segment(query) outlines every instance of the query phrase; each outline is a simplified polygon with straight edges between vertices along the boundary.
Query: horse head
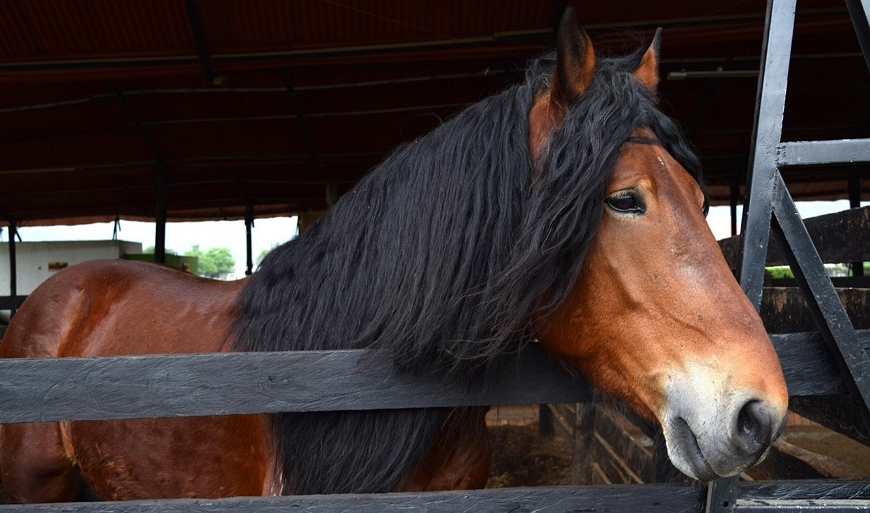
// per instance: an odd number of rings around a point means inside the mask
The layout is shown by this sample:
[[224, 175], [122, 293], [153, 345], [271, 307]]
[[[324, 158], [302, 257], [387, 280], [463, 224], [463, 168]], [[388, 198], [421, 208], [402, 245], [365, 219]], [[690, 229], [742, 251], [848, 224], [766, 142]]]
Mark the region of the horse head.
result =
[[[784, 427], [788, 396], [779, 360], [758, 315], [733, 276], [704, 218], [706, 197], [698, 182], [668, 150], [669, 144], [654, 126], [636, 126], [620, 145], [603, 193], [598, 230], [587, 250], [578, 279], [542, 323], [536, 335], [554, 353], [576, 365], [596, 387], [626, 403], [640, 415], [661, 423], [671, 461], [685, 474], [703, 481], [737, 474], [758, 461]], [[548, 174], [549, 145], [573, 109], [583, 109], [584, 95], [599, 81], [613, 81], [616, 74], [602, 75], [591, 42], [569, 9], [560, 26], [555, 69], [550, 89], [537, 97], [530, 114], [530, 148], [539, 174]], [[653, 98], [658, 81], [658, 36], [633, 69], [623, 72], [634, 79], [636, 88]]]

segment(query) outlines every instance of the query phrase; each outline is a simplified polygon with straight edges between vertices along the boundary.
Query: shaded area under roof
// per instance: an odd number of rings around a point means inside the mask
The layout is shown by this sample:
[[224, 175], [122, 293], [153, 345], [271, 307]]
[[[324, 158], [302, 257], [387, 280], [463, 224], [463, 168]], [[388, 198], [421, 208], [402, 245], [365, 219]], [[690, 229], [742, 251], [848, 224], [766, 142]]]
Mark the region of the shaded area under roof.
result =
[[[325, 209], [329, 189], [342, 194], [395, 146], [423, 134], [459, 109], [519, 81], [527, 60], [552, 47], [554, 26], [564, 3], [503, 0], [421, 2], [328, 0], [182, 1], [117, 2], [108, 0], [49, 3], [18, 1], [0, 4], [0, 214], [23, 225], [83, 222], [116, 218], [146, 220], [155, 218], [157, 180], [162, 172], [169, 176], [168, 220], [241, 218], [249, 204], [258, 218]], [[701, 156], [715, 204], [727, 203], [731, 189], [745, 181], [765, 7], [765, 1], [716, 2], [704, 0], [679, 5], [620, 1], [577, 5], [578, 15], [600, 51], [625, 52], [649, 40], [657, 25], [663, 27], [661, 74], [715, 72], [706, 78], [664, 79], [660, 87], [664, 110], [679, 120]], [[783, 139], [798, 140], [867, 137], [870, 126], [870, 78], [843, 2], [818, 0], [799, 2]], [[866, 180], [869, 169], [858, 165], [784, 171], [796, 200], [846, 198], [848, 175]]]

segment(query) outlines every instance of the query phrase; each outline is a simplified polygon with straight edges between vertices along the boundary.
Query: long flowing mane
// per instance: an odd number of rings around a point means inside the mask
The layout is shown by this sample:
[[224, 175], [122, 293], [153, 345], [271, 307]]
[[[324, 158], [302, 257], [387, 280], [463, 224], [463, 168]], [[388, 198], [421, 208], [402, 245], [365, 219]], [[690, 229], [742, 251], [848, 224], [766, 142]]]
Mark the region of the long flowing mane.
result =
[[[579, 275], [583, 259], [599, 225], [605, 186], [622, 145], [637, 126], [649, 126], [668, 151], [700, 182], [700, 165], [673, 122], [659, 111], [652, 95], [631, 77], [640, 53], [624, 57], [599, 59], [593, 83], [570, 110], [536, 166], [529, 155], [529, 113], [534, 97], [547, 89], [553, 72], [554, 56], [548, 55], [529, 63], [525, 82], [471, 106], [427, 135], [401, 147], [365, 177], [311, 228], [269, 254], [237, 300], [238, 313], [233, 323], [234, 350], [257, 351], [372, 348], [393, 360], [397, 368], [413, 372], [438, 372], [470, 382], [493, 375], [505, 355], [518, 351], [534, 337], [535, 324], [558, 305]], [[416, 409], [392, 411], [280, 414], [270, 417], [285, 493], [380, 492], [394, 490], [427, 453], [436, 432], [445, 424], [461, 425], [462, 411]]]

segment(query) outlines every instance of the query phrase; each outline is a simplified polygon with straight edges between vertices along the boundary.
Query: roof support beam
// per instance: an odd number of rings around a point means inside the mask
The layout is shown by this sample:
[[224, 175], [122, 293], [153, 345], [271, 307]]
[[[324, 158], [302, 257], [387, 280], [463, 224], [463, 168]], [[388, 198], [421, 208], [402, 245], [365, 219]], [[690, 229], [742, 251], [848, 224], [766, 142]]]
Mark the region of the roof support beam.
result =
[[195, 0], [185, 0], [185, 6], [188, 20], [197, 50], [198, 59], [203, 71], [204, 82], [211, 85], [215, 83], [215, 77], [212, 69], [211, 60], [205, 36], [202, 29], [202, 26]]
[[289, 77], [287, 70], [283, 70], [281, 74], [288, 96], [290, 104], [297, 121], [302, 139], [306, 149], [308, 152], [315, 170], [320, 168], [319, 157], [316, 150], [310, 128], [303, 112], [302, 107], [295, 89]]
[[254, 225], [254, 221], [253, 206], [249, 202], [245, 208], [244, 216], [245, 214], [246, 243], [246, 268], [245, 275], [250, 276], [253, 271], [252, 240], [252, 229]]
[[[0, 209], [0, 214], [8, 222], [9, 242], [9, 261], [10, 283], [10, 296], [17, 296], [17, 267], [16, 254], [15, 239], [17, 236], [20, 242], [21, 238], [19, 232], [18, 234], [16, 218], [5, 210]], [[12, 309], [12, 316], [15, 312], [15, 309]]]
[[247, 182], [243, 180], [238, 172], [234, 171], [235, 178], [243, 195], [245, 202], [244, 218], [246, 237], [246, 268], [245, 275], [250, 276], [253, 271], [252, 240], [252, 229], [254, 226], [254, 219], [253, 202], [247, 186]]
[[[312, 132], [303, 113], [302, 107], [295, 89], [291, 81], [287, 70], [282, 70], [282, 77], [290, 99], [290, 103], [298, 122], [301, 136], [304, 144], [310, 156], [314, 170], [317, 172], [321, 169], [320, 160], [313, 139]], [[327, 205], [332, 206], [337, 200], [337, 192], [331, 172], [327, 169], [326, 173], [325, 194]]]
[[155, 214], [155, 241], [154, 262], [159, 263], [165, 263], [165, 236], [167, 213], [167, 199], [171, 177], [171, 172], [169, 167], [159, 154], [150, 137], [147, 130], [140, 121], [122, 93], [117, 88], [112, 86], [116, 96], [127, 114], [131, 119], [135, 127], [140, 134], [158, 169], [155, 190], [156, 201]]

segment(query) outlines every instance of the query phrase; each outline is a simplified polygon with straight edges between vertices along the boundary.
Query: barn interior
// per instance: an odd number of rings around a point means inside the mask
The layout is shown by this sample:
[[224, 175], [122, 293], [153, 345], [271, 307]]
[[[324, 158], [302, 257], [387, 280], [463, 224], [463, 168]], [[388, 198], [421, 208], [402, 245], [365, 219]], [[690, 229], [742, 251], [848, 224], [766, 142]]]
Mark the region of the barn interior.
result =
[[[142, 3], [88, 0], [62, 3], [2, 2], [0, 13], [0, 224], [20, 227], [50, 224], [71, 224], [118, 219], [172, 221], [263, 217], [322, 211], [398, 145], [423, 134], [464, 107], [520, 81], [528, 60], [552, 48], [564, 1], [453, 1], [431, 2], [325, 0], [228, 2], [161, 0]], [[678, 120], [702, 159], [713, 204], [741, 203], [752, 133], [766, 1], [750, 0], [723, 3], [706, 0], [688, 3], [578, 2], [578, 17], [600, 52], [623, 53], [649, 44], [656, 27], [662, 27], [660, 96], [664, 111]], [[863, 138], [870, 132], [870, 78], [845, 4], [837, 0], [801, 0], [798, 4], [783, 136], [785, 141]], [[866, 165], [787, 168], [783, 173], [796, 200], [856, 199], [868, 190]]]
[[[483, 0], [404, 1], [400, 0], [254, 0], [245, 2], [192, 0], [33, 2], [0, 2], [0, 225], [7, 235], [20, 227], [127, 220], [156, 222], [158, 237], [165, 222], [255, 219], [278, 216], [314, 216], [325, 210], [398, 145], [422, 135], [467, 106], [521, 81], [529, 60], [551, 49], [565, 1]], [[576, 2], [578, 17], [600, 53], [625, 53], [649, 44], [657, 27], [662, 27], [659, 92], [663, 111], [677, 120], [701, 158], [712, 205], [738, 205], [743, 202], [756, 106], [767, 2], [763, 0], [672, 2], [616, 2]], [[799, 0], [797, 8], [782, 140], [786, 141], [870, 138], [870, 74], [845, 3], [839, 0]], [[870, 170], [864, 163], [782, 168], [791, 195], [798, 201], [847, 199], [856, 207], [870, 191]], [[809, 477], [867, 477], [866, 466], [856, 475], [826, 460], [824, 469]], [[853, 310], [866, 312], [860, 327], [867, 328], [865, 292]], [[11, 308], [24, 298], [0, 298], [0, 307]], [[788, 321], [809, 319], [803, 310]], [[822, 429], [807, 420], [808, 432]], [[781, 331], [802, 331], [791, 324]]]

